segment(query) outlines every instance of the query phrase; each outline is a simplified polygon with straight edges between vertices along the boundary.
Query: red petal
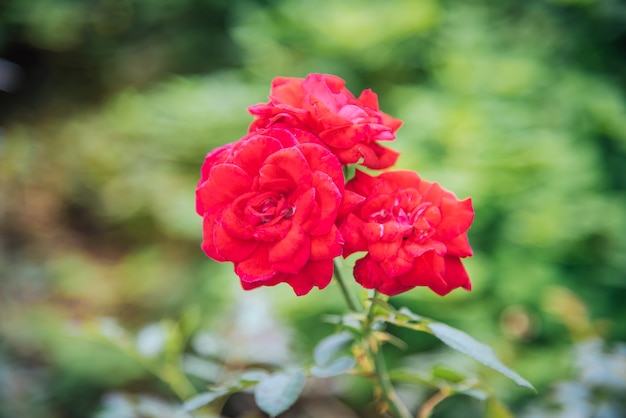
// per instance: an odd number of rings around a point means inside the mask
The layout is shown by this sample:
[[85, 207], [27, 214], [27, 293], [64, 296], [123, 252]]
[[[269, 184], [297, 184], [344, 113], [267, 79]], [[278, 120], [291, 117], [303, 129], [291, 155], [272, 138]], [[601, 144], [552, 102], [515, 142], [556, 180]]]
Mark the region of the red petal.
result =
[[353, 214], [349, 214], [345, 219], [340, 226], [340, 231], [345, 241], [343, 254], [344, 258], [355, 252], [367, 250], [367, 242], [363, 236], [362, 232], [363, 224], [364, 224], [362, 220]]
[[305, 233], [299, 225], [293, 224], [291, 229], [285, 238], [271, 246], [269, 253], [269, 260], [273, 268], [281, 272], [293, 274], [298, 273], [306, 264], [309, 258], [311, 249], [311, 244], [309, 236]]
[[402, 120], [395, 118], [394, 118], [387, 114], [383, 112], [380, 112], [382, 119], [382, 123], [386, 126], [390, 127], [394, 133], [402, 126], [403, 122]]
[[212, 258], [218, 261], [226, 261], [226, 259], [220, 255], [217, 249], [214, 237], [215, 230], [219, 228], [217, 224], [216, 218], [220, 215], [220, 211], [214, 210], [206, 213], [203, 219], [203, 241], [201, 247], [208, 257]]
[[320, 171], [325, 173], [331, 178], [333, 183], [340, 189], [342, 189], [344, 185], [344, 179], [341, 165], [336, 156], [323, 146], [310, 143], [297, 145], [312, 171]]
[[445, 279], [448, 285], [449, 291], [461, 287], [471, 291], [471, 282], [466, 270], [461, 261], [458, 257], [446, 256], [445, 259]]
[[369, 255], [366, 255], [365, 257], [356, 261], [354, 268], [354, 275], [355, 279], [359, 284], [368, 289], [378, 289], [385, 281], [389, 279], [387, 275], [377, 263], [373, 261]]
[[260, 171], [260, 187], [265, 190], [270, 190], [279, 192], [287, 195], [291, 193], [298, 185], [311, 183], [311, 171], [304, 157], [298, 148], [292, 147], [277, 152], [268, 157]]
[[247, 282], [240, 279], [241, 286], [245, 290], [251, 290], [263, 286], [274, 286], [281, 283], [285, 282], [287, 275], [278, 273], [276, 275], [266, 280], [261, 280], [253, 282]]
[[197, 199], [201, 201], [204, 210], [209, 210], [211, 207], [229, 203], [233, 201], [242, 194], [250, 190], [252, 186], [252, 180], [249, 175], [238, 166], [230, 164], [219, 164], [211, 170], [208, 180], [198, 187], [196, 194]]
[[250, 283], [268, 280], [276, 276], [277, 272], [272, 267], [268, 259], [268, 249], [267, 245], [259, 245], [255, 251], [246, 259], [235, 264], [235, 273], [239, 276], [242, 281]]
[[238, 262], [242, 261], [251, 256], [255, 251], [259, 245], [258, 241], [237, 238], [226, 232], [221, 223], [222, 222], [218, 220], [212, 229], [213, 238], [213, 242], [217, 252], [221, 258], [227, 261]]
[[442, 215], [442, 219], [437, 228], [437, 236], [443, 240], [452, 238], [466, 232], [469, 228], [473, 220], [474, 214], [470, 197], [460, 202], [455, 198], [448, 196], [444, 196], [440, 206]]
[[365, 197], [362, 196], [349, 190], [344, 190], [344, 192], [340, 206], [338, 210], [337, 221], [340, 222], [350, 213], [354, 211], [365, 201]]
[[384, 242], [380, 241], [376, 242], [370, 242], [368, 245], [368, 250], [370, 255], [374, 261], [380, 262], [391, 259], [395, 258], [397, 251], [401, 248], [402, 244], [401, 240], [393, 242]]
[[381, 146], [374, 142], [367, 144], [359, 144], [354, 149], [359, 156], [363, 158], [362, 165], [372, 169], [382, 169], [390, 167], [395, 164], [400, 154], [397, 152], [389, 148]]
[[377, 179], [378, 182], [384, 182], [389, 190], [390, 192], [396, 190], [413, 188], [422, 191], [419, 187], [422, 181], [416, 172], [405, 170], [396, 170], [381, 174]]
[[445, 242], [446, 247], [447, 251], [447, 255], [461, 257], [469, 257], [473, 255], [473, 252], [468, 240], [467, 234], [464, 233], [450, 240]]
[[336, 221], [338, 209], [342, 198], [341, 193], [328, 174], [319, 171], [314, 172], [311, 184], [315, 191], [315, 203], [320, 210], [317, 219], [312, 218], [309, 220], [316, 223], [310, 226], [310, 222], [306, 222], [303, 226], [310, 234], [315, 235], [323, 234], [329, 231]]
[[304, 96], [304, 92], [302, 85], [304, 80], [302, 78], [282, 77], [276, 77], [272, 82], [270, 100], [274, 103], [286, 103], [301, 108]]
[[377, 94], [370, 89], [366, 89], [365, 91], [364, 89], [358, 99], [366, 106], [374, 110], [378, 111], [379, 109], [378, 97]]
[[406, 285], [417, 286], [427, 286], [437, 293], [443, 295], [449, 292], [447, 285], [444, 279], [445, 267], [444, 258], [439, 256], [434, 251], [430, 251], [425, 253], [421, 256], [415, 259], [414, 267], [410, 272], [397, 278], [399, 282]]
[[297, 296], [301, 296], [307, 294], [315, 286], [321, 289], [325, 288], [331, 281], [333, 273], [333, 263], [332, 258], [328, 260], [316, 261], [310, 261], [301, 271], [294, 275], [289, 276], [286, 281], [293, 289]]
[[336, 257], [342, 254], [344, 240], [337, 227], [333, 225], [330, 231], [324, 235], [311, 237], [311, 245], [310, 260], [322, 260]]
[[236, 151], [233, 158], [233, 163], [246, 171], [252, 178], [256, 177], [265, 159], [282, 148], [281, 143], [276, 139], [269, 136], [259, 134], [252, 136], [238, 149]]

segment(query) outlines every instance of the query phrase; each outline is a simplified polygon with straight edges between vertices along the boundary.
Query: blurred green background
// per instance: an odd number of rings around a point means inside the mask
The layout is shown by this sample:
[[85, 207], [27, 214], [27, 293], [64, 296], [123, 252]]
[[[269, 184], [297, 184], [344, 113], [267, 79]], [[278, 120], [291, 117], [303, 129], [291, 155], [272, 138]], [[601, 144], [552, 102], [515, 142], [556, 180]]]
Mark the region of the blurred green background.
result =
[[[389, 364], [413, 368], [450, 361], [487, 382], [518, 417], [626, 417], [626, 4], [618, 0], [441, 1], [429, 0], [270, 1], [266, 0], [6, 0], [0, 3], [0, 416], [33, 418], [106, 417], [181, 417], [180, 400], [250, 364], [272, 365], [306, 361], [315, 343], [334, 330], [322, 315], [346, 311], [336, 285], [297, 299], [286, 286], [242, 292], [230, 267], [208, 260], [200, 250], [201, 223], [194, 211], [194, 191], [204, 155], [215, 147], [243, 136], [251, 119], [245, 107], [266, 100], [272, 77], [322, 72], [340, 75], [355, 94], [368, 87], [379, 94], [382, 110], [406, 121], [391, 146], [402, 152], [398, 167], [409, 168], [474, 202], [476, 219], [469, 235], [476, 255], [465, 262], [475, 286], [471, 293], [458, 290], [443, 299], [420, 288], [392, 299], [392, 303], [451, 324], [492, 345], [501, 359], [539, 388], [536, 396], [472, 362], [458, 359], [430, 337], [392, 330], [409, 343], [409, 350], [388, 349]], [[295, 416], [374, 416], [369, 385], [356, 378], [311, 383]], [[490, 413], [479, 400], [456, 395], [436, 408], [434, 417], [482, 417]], [[230, 416], [256, 416], [245, 394], [227, 404]], [[405, 387], [407, 402], [414, 406], [428, 393]]]

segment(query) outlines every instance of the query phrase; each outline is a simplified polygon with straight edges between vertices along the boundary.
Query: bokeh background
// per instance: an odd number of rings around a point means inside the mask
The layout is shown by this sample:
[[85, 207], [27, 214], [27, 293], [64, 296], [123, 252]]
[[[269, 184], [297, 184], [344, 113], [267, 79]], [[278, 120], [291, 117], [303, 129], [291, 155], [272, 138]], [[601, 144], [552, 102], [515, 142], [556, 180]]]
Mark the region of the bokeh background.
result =
[[[512, 412], [487, 410], [483, 401], [455, 395], [437, 408], [434, 417], [626, 417], [626, 4], [618, 0], [437, 1], [433, 0], [240, 0], [6, 0], [0, 3], [0, 417], [50, 418], [188, 417], [178, 410], [182, 400], [250, 364], [275, 365], [306, 362], [316, 342], [334, 330], [323, 315], [346, 311], [336, 284], [297, 299], [285, 286], [243, 293], [230, 267], [208, 260], [200, 250], [201, 224], [194, 211], [194, 191], [203, 157], [211, 148], [241, 138], [251, 120], [245, 107], [266, 100], [272, 77], [322, 72], [340, 75], [355, 94], [368, 87], [379, 94], [382, 110], [406, 121], [392, 147], [402, 152], [398, 167], [409, 168], [474, 202], [476, 219], [469, 235], [476, 255], [465, 263], [475, 284], [472, 293], [459, 290], [444, 298], [418, 288], [391, 302], [458, 327], [494, 347], [501, 359], [537, 386], [538, 394], [528, 392], [474, 362], [457, 358], [429, 336], [391, 330], [410, 344], [407, 350], [388, 348], [390, 365], [412, 369], [450, 362], [489, 384]], [[355, 378], [310, 383], [295, 416], [327, 417], [374, 416], [370, 385]], [[225, 416], [260, 416], [244, 393], [226, 405]], [[409, 404], [417, 405], [429, 391], [413, 387], [402, 391]], [[195, 416], [215, 416], [209, 409]]]

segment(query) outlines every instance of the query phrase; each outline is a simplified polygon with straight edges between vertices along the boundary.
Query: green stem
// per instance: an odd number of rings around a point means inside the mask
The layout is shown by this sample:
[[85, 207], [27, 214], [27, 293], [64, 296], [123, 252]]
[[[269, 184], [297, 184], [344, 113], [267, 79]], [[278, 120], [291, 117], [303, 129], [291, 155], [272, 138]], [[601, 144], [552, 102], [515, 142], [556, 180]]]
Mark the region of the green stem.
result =
[[[367, 342], [367, 346], [368, 354], [374, 359], [374, 372], [376, 376], [377, 383], [381, 391], [381, 395], [387, 404], [388, 408], [395, 418], [413, 418], [407, 407], [403, 403], [395, 391], [390, 379], [382, 350], [381, 343], [373, 337], [370, 337], [370, 341]], [[378, 291], [375, 291], [369, 308], [364, 326], [366, 333], [371, 335], [372, 327], [374, 321], [375, 309], [375, 300], [379, 295]]]
[[356, 312], [362, 311], [355, 302], [352, 294], [347, 286], [342, 274], [341, 267], [338, 260], [336, 258], [334, 261], [334, 272], [335, 278], [339, 284], [340, 288], [348, 306], [351, 311]]
[[376, 353], [373, 353], [374, 359], [375, 372], [382, 395], [382, 396], [386, 402], [389, 409], [395, 418], [413, 418], [407, 407], [402, 402], [392, 385], [389, 377], [383, 353], [380, 346], [377, 346]]

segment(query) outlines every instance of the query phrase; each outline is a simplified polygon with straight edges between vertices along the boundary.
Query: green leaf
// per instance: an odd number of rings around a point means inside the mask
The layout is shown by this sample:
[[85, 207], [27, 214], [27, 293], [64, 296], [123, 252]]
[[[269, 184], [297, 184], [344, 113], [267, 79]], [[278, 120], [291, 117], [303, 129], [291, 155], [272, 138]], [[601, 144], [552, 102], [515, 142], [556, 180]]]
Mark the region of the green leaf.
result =
[[217, 390], [203, 393], [193, 397], [185, 402], [182, 407], [183, 411], [188, 412], [209, 404], [215, 400], [229, 393], [230, 392], [222, 388]]
[[327, 367], [339, 352], [343, 348], [354, 339], [353, 335], [348, 332], [340, 332], [329, 336], [324, 339], [315, 347], [313, 355], [316, 364], [321, 367]]
[[431, 379], [407, 371], [403, 369], [394, 369], [389, 372], [389, 376], [392, 382], [397, 383], [407, 383], [437, 387], [438, 387]]
[[347, 356], [343, 356], [334, 360], [333, 362], [326, 366], [318, 366], [316, 365], [311, 368], [311, 375], [318, 377], [330, 377], [339, 375], [344, 373], [353, 368], [356, 363], [355, 359], [351, 357]]
[[447, 381], [453, 383], [458, 383], [463, 381], [467, 378], [461, 373], [441, 365], [437, 365], [432, 368], [432, 373], [433, 377]]
[[464, 332], [442, 323], [427, 323], [427, 326], [437, 338], [450, 347], [473, 358], [483, 364], [499, 372], [519, 385], [535, 390], [531, 384], [517, 373], [506, 366], [498, 359], [491, 347], [479, 342]]
[[270, 375], [264, 378], [256, 387], [254, 393], [255, 400], [259, 408], [271, 416], [274, 417], [285, 411], [295, 403], [304, 387], [305, 379], [305, 374], [301, 369], [288, 372], [281, 372]]

